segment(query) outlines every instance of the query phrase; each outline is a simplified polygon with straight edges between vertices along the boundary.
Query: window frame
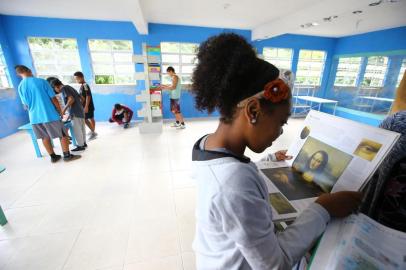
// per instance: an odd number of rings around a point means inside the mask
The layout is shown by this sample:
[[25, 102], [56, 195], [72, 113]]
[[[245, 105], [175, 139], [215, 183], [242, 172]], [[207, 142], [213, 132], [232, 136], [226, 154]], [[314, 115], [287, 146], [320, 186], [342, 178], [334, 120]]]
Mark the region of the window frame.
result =
[[[263, 60], [264, 60], [274, 65], [279, 69], [285, 69], [292, 70], [293, 58], [294, 51], [293, 48], [274, 47], [263, 47], [262, 52]], [[276, 58], [274, 58], [276, 62], [283, 61], [287, 61], [287, 59], [290, 63], [290, 67], [288, 68], [283, 67], [279, 67], [275, 64], [268, 60], [270, 57], [267, 59], [265, 52], [266, 49], [275, 49], [277, 50], [277, 54]], [[290, 50], [290, 59], [279, 57], [279, 50]]]
[[[360, 80], [359, 87], [363, 89], [376, 89], [383, 88], [385, 85], [386, 80], [389, 69], [389, 60], [390, 62], [389, 56], [381, 55], [375, 55], [371, 56], [366, 56], [365, 59], [366, 63], [365, 65], [365, 69], [363, 73], [362, 80]], [[364, 85], [365, 77], [366, 79], [365, 74], [367, 73], [367, 69], [369, 64], [369, 59], [373, 57], [381, 57], [386, 58], [387, 61], [384, 74], [383, 75], [382, 82], [380, 86], [378, 86]]]
[[[135, 70], [135, 65], [133, 61], [129, 62], [124, 62], [116, 61], [114, 57], [114, 53], [129, 53], [134, 56], [134, 45], [132, 40], [128, 39], [127, 40], [121, 39], [98, 39], [94, 38], [92, 39], [88, 39], [87, 44], [90, 58], [92, 74], [92, 80], [95, 86], [136, 86], [137, 82], [135, 78], [136, 68]], [[122, 83], [102, 84], [96, 83], [96, 76], [100, 75], [103, 76], [113, 76], [113, 81], [116, 76], [125, 76], [129, 74], [120, 74], [116, 72], [116, 65], [126, 65], [130, 63], [133, 67], [133, 71], [132, 75], [133, 79], [131, 83]], [[112, 61], [113, 74], [96, 74], [94, 64], [107, 64], [107, 62], [102, 62], [94, 61], [93, 58], [92, 53], [102, 53], [109, 54], [113, 62]], [[94, 40], [101, 41], [108, 41], [110, 44], [110, 50], [98, 50], [96, 51], [91, 49], [90, 42]], [[111, 46], [114, 41], [121, 41], [130, 42], [131, 46], [131, 49], [127, 51], [123, 50], [114, 50], [112, 46]]]
[[[161, 51], [162, 66], [161, 70], [162, 82], [164, 85], [165, 77], [166, 76], [168, 76], [166, 70], [167, 69], [163, 67], [165, 66], [177, 66], [178, 70], [175, 69], [176, 74], [181, 78], [181, 85], [185, 86], [189, 86], [192, 84], [190, 83], [185, 83], [183, 79], [182, 80], [182, 76], [190, 76], [194, 73], [193, 72], [189, 73], [184, 73], [183, 71], [183, 67], [190, 67], [195, 68], [197, 64], [196, 62], [197, 58], [197, 50], [199, 46], [199, 43], [187, 42], [180, 42], [162, 41], [161, 43], [160, 41]], [[164, 43], [174, 43], [178, 44], [179, 50], [178, 52], [166, 52], [162, 51], [162, 44]], [[189, 53], [181, 52], [181, 45], [183, 44], [187, 44], [196, 46], [196, 52], [192, 53]], [[178, 62], [171, 62], [173, 63], [163, 61], [163, 55], [179, 56], [178, 57]], [[183, 63], [182, 60], [182, 56], [195, 56], [195, 63]]]
[[[27, 37], [27, 42], [31, 58], [35, 72], [36, 76], [41, 78], [48, 77], [56, 77], [67, 84], [74, 85], [78, 84], [74, 81], [73, 76], [74, 72], [82, 70], [81, 61], [79, 52], [79, 48], [77, 38], [65, 37], [55, 37], [33, 36]], [[45, 48], [37, 49], [33, 48], [30, 43], [30, 39], [48, 39], [52, 40], [53, 47], [56, 39], [65, 40], [74, 40], [76, 44], [76, 48], [72, 50], [67, 49], [66, 51], [69, 51], [77, 54], [77, 58], [78, 62], [74, 64], [79, 65], [72, 72], [64, 74], [62, 67], [67, 65], [62, 63], [64, 62], [60, 60], [59, 62], [60, 58], [56, 57], [58, 51], [64, 51], [64, 49], [55, 49], [54, 47], [50, 49]], [[47, 63], [49, 62], [44, 61], [44, 63], [38, 62], [38, 59], [35, 59], [35, 52], [51, 52], [54, 57], [54, 61]], [[43, 74], [38, 71], [38, 65], [46, 65], [53, 64], [56, 68], [56, 72], [53, 74]], [[73, 77], [69, 83], [62, 77], [66, 76]]]
[[[354, 88], [358, 86], [360, 80], [361, 68], [363, 61], [363, 57], [359, 56], [350, 56], [346, 57], [339, 57], [338, 60], [337, 67], [335, 71], [335, 76], [333, 86], [336, 87], [345, 87]], [[359, 61], [358, 68], [357, 68], [353, 70], [351, 68], [346, 70], [343, 70], [343, 72], [354, 73], [354, 75], [356, 71], [356, 75], [351, 77], [352, 78], [354, 78], [354, 82], [352, 85], [346, 84], [337, 84], [337, 76], [338, 72], [340, 72], [339, 68], [341, 59], [357, 59], [358, 57]], [[343, 64], [351, 65], [355, 64], [354, 63], [349, 61], [349, 62]]]
[[396, 83], [396, 88], [398, 88], [403, 77], [404, 73], [406, 70], [406, 58], [403, 58], [401, 66], [399, 70], [399, 72]]
[[[327, 57], [328, 52], [324, 50], [318, 50], [304, 49], [300, 49], [299, 52], [297, 65], [296, 70], [295, 82], [295, 86], [307, 86], [315, 88], [317, 88], [321, 87], [323, 80]], [[314, 59], [313, 57], [313, 53], [316, 52], [323, 52], [324, 56], [321, 62], [322, 66], [321, 67], [319, 78], [319, 83], [317, 84], [306, 84], [298, 83], [297, 79], [300, 77], [314, 77], [312, 76], [308, 76], [298, 75], [299, 69], [299, 65], [301, 61], [300, 54], [303, 51], [307, 51], [311, 52], [311, 59], [306, 59], [306, 62], [314, 63], [318, 63], [320, 61], [315, 61], [319, 59]], [[312, 70], [311, 66], [309, 70], [309, 72]]]
[[0, 69], [3, 69], [4, 71], [4, 75], [1, 75], [0, 73], [0, 81], [2, 76], [3, 77], [4, 77], [7, 83], [7, 86], [3, 87], [1, 82], [0, 86], [0, 90], [4, 90], [11, 89], [13, 88], [13, 84], [11, 80], [10, 74], [8, 68], [7, 62], [6, 61], [4, 52], [2, 47], [0, 43]]

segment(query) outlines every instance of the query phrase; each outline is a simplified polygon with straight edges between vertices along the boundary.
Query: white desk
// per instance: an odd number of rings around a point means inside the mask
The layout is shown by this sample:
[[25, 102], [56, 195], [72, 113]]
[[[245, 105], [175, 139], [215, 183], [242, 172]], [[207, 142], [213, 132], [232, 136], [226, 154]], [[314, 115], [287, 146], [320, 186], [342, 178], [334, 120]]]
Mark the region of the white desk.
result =
[[[394, 99], [388, 98], [379, 97], [369, 96], [359, 96], [358, 98], [369, 100], [371, 100], [374, 102], [371, 105], [371, 112], [372, 112], [376, 101], [384, 102], [388, 102], [392, 104], [393, 103], [394, 101]], [[392, 105], [391, 106], [389, 110], [390, 111], [392, 107]]]
[[367, 99], [377, 101], [392, 102], [394, 101], [394, 99], [388, 98], [377, 97], [369, 96], [359, 96], [359, 98]]
[[334, 108], [333, 113], [335, 116], [336, 109], [338, 102], [339, 101], [326, 99], [310, 96], [295, 96], [294, 98], [310, 102], [311, 103], [310, 106], [312, 109], [312, 104], [314, 103], [318, 103], [318, 111], [320, 111], [322, 103], [323, 104], [334, 104]]

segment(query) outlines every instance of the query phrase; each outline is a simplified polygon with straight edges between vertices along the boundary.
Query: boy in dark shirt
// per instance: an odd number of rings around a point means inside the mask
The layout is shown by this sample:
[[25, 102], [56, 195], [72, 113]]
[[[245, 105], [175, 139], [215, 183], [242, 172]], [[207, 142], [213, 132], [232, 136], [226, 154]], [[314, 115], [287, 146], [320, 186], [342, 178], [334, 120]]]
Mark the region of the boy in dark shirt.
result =
[[89, 140], [92, 140], [96, 138], [97, 134], [95, 131], [95, 128], [96, 124], [94, 118], [94, 114], [95, 108], [94, 106], [92, 94], [89, 86], [85, 81], [83, 73], [79, 71], [78, 71], [73, 74], [77, 83], [81, 84], [80, 91], [81, 99], [84, 110], [85, 116], [85, 120], [86, 124], [91, 131], [90, 130], [89, 136], [90, 134]]
[[87, 146], [86, 142], [85, 125], [85, 119], [84, 121], [85, 115], [84, 110], [81, 103], [81, 98], [75, 89], [68, 85], [64, 85], [59, 79], [51, 80], [51, 85], [57, 93], [61, 93], [62, 91], [65, 101], [65, 107], [63, 110], [63, 115], [69, 108], [69, 113], [71, 117], [73, 125], [73, 129], [75, 137], [77, 141], [78, 146], [72, 150], [74, 152], [79, 151], [83, 151]]

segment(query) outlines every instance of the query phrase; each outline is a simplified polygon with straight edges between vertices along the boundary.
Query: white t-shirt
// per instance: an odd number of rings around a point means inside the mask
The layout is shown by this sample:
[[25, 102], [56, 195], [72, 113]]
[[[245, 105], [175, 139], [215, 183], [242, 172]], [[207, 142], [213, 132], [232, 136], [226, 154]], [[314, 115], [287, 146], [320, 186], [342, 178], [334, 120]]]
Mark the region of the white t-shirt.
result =
[[330, 218], [328, 213], [320, 204], [314, 203], [299, 216], [294, 223], [281, 233], [275, 234], [271, 210], [268, 200], [268, 190], [263, 178], [259, 175], [257, 167], [254, 163], [243, 160], [224, 154], [225, 149], [219, 149], [218, 152], [224, 152], [217, 157], [215, 152], [202, 150], [201, 141], [195, 145], [193, 152], [193, 174], [197, 184], [196, 233], [193, 245], [196, 255], [197, 270], [225, 269], [230, 270], [253, 269], [257, 270], [274, 269], [291, 269], [312, 245], [325, 229], [326, 225]]

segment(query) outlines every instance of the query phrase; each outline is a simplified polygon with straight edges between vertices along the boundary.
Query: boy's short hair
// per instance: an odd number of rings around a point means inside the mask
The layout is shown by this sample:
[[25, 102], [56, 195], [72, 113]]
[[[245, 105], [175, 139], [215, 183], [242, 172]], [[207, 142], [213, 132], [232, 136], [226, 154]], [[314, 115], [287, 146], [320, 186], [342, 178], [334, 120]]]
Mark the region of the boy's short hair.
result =
[[59, 78], [53, 77], [49, 77], [45, 79], [47, 80], [47, 82], [51, 85], [52, 85], [52, 81], [57, 79]]
[[15, 69], [17, 73], [32, 72], [31, 69], [30, 70], [27, 66], [23, 65], [17, 65], [16, 64]]
[[166, 71], [168, 72], [172, 71], [170, 72], [175, 72], [175, 69], [171, 66], [169, 66]]
[[78, 71], [74, 73], [74, 76], [82, 78], [84, 78], [84, 74], [80, 71]]
[[63, 84], [60, 80], [56, 78], [57, 79], [52, 80], [51, 83], [50, 83], [53, 88], [55, 88], [55, 87], [63, 85]]
[[117, 111], [118, 110], [122, 108], [122, 105], [117, 103], [114, 105], [114, 107]]

